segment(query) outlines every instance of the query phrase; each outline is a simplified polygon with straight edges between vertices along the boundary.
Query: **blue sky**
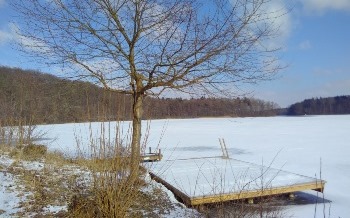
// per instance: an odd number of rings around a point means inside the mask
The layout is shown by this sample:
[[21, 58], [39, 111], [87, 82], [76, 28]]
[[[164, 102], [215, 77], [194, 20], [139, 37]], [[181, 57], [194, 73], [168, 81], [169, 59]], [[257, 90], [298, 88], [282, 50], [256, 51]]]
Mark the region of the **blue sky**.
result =
[[[261, 83], [253, 86], [245, 87], [247, 92], [251, 92], [254, 97], [276, 102], [283, 107], [302, 100], [306, 98], [317, 97], [326, 97], [338, 95], [350, 95], [350, 0], [271, 0], [271, 7], [293, 7], [292, 11], [279, 19], [277, 23], [281, 25], [280, 34], [274, 43], [282, 47], [281, 56], [280, 61], [288, 66], [286, 69], [281, 72], [275, 80]], [[46, 72], [51, 72], [48, 68], [30, 60], [14, 48], [14, 30], [10, 23], [15, 13], [9, 6], [5, 0], [0, 0], [0, 65], [15, 67], [20, 67], [26, 69], [36, 69]]]

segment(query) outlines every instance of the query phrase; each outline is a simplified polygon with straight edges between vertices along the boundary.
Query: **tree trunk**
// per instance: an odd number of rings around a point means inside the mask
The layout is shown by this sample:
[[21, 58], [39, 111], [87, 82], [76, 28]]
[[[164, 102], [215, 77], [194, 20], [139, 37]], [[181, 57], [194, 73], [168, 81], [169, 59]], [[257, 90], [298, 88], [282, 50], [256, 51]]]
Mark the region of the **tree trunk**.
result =
[[137, 92], [133, 94], [133, 114], [132, 127], [133, 125], [132, 132], [131, 153], [131, 170], [130, 174], [131, 180], [135, 181], [138, 175], [139, 169], [140, 156], [141, 130], [141, 125], [143, 109], [143, 99], [144, 95], [141, 93]]

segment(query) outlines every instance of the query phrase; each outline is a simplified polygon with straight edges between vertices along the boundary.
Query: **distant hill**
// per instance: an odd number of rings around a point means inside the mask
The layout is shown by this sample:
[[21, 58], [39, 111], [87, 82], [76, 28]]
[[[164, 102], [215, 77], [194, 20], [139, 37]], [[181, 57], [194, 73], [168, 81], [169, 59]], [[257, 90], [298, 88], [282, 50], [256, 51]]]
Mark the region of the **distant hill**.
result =
[[322, 98], [317, 98], [307, 99], [301, 102], [297, 103], [294, 104], [289, 107], [286, 112], [287, 115], [328, 115], [335, 114], [333, 115], [340, 114], [350, 114], [350, 96], [338, 96], [334, 97]]
[[[121, 95], [105, 90], [98, 86], [87, 82], [73, 81], [59, 78], [49, 74], [15, 68], [0, 67], [0, 121], [6, 119], [23, 120], [27, 122], [38, 123], [54, 123], [77, 122], [111, 120], [129, 120], [131, 117], [131, 106], [132, 102], [129, 96]], [[230, 116], [236, 117], [249, 116], [271, 116], [276, 115], [275, 109], [279, 107], [275, 103], [262, 101], [258, 99], [240, 98], [231, 99], [221, 98], [202, 98], [198, 99], [164, 98], [154, 98], [148, 97], [145, 100], [144, 113], [144, 118], [156, 119], [163, 118], [184, 118], [207, 117]]]
[[[126, 105], [130, 105], [130, 101], [125, 96], [121, 96], [114, 93], [108, 92], [97, 86], [86, 82], [66, 80], [51, 75], [33, 71], [14, 68], [0, 67], [0, 119], [10, 118], [10, 119], [30, 121], [36, 123], [54, 123], [77, 122], [100, 120], [112, 118], [115, 119], [118, 115], [124, 119], [130, 117], [130, 110], [120, 110], [119, 108]], [[115, 114], [117, 110], [119, 114]]]

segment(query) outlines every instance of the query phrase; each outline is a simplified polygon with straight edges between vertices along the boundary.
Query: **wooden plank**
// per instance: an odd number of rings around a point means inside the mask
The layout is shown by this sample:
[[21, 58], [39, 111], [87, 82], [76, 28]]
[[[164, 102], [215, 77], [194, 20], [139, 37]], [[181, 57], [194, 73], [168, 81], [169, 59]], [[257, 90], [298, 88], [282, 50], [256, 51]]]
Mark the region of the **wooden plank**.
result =
[[323, 191], [326, 182], [322, 180], [317, 183], [309, 183], [299, 184], [288, 186], [282, 187], [268, 188], [264, 190], [244, 191], [237, 193], [221, 194], [209, 196], [205, 196], [190, 198], [190, 205], [194, 206], [204, 204], [221, 202], [235, 200], [255, 198], [266, 196], [270, 196], [283, 194], [295, 192], [308, 190]]

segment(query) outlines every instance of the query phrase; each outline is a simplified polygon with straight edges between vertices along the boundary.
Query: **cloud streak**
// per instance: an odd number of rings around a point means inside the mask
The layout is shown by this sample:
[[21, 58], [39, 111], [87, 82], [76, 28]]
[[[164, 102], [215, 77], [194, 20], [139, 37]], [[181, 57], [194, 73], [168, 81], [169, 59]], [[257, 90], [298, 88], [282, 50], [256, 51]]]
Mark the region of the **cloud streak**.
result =
[[315, 12], [313, 11], [320, 12], [324, 12], [330, 10], [337, 10], [350, 11], [350, 1], [348, 0], [299, 0], [303, 5], [305, 9], [309, 12]]
[[[257, 20], [256, 24], [258, 29], [263, 29], [267, 26], [272, 33], [270, 39], [265, 39], [262, 43], [263, 47], [269, 49], [283, 48], [291, 33], [292, 28], [293, 24], [292, 20], [292, 15], [290, 12], [290, 5], [283, 0], [270, 0], [261, 4], [255, 18]], [[249, 7], [256, 3], [249, 3], [252, 4], [247, 6]], [[235, 1], [230, 1], [234, 4], [235, 4]]]
[[10, 23], [12, 24], [8, 24], [6, 29], [0, 30], [0, 45], [3, 45], [8, 43], [12, 43], [12, 42], [20, 44], [24, 49], [29, 51], [45, 53], [49, 52], [48, 48], [47, 48], [46, 44], [33, 38], [28, 37], [21, 35], [21, 31], [17, 25]]
[[10, 33], [6, 31], [0, 30], [0, 45], [2, 45], [6, 43], [11, 40], [12, 36], [11, 33]]
[[[0, 45], [2, 45], [12, 41], [13, 40], [15, 40], [17, 36], [16, 37], [17, 33], [16, 35], [16, 29], [14, 25], [10, 24], [8, 25], [7, 26], [7, 27], [1, 30], [0, 31]], [[0, 1], [1, 3], [1, 0]]]

